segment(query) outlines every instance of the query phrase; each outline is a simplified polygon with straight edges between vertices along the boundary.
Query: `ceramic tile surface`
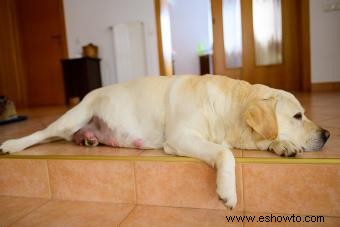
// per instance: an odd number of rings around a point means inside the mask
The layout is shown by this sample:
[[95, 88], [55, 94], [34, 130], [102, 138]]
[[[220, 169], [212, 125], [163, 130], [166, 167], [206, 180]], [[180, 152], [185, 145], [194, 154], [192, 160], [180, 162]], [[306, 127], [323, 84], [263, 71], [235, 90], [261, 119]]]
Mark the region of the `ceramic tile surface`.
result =
[[79, 155], [88, 156], [139, 156], [144, 150], [125, 148], [117, 148], [105, 146], [89, 147], [84, 146], [80, 146], [70, 142], [61, 140], [55, 142], [43, 144], [36, 145], [29, 148], [23, 151], [13, 154], [16, 155], [71, 155], [75, 156]]
[[217, 227], [222, 226], [242, 226], [242, 223], [228, 223], [225, 218], [226, 212], [222, 210], [195, 209], [185, 208], [158, 207], [156, 206], [137, 206], [129, 216], [122, 222], [120, 226], [125, 227], [171, 227], [175, 226], [192, 227], [207, 227], [212, 226]]
[[94, 201], [112, 202], [121, 203], [135, 203], [136, 198], [135, 197], [134, 172], [133, 163], [128, 161], [123, 162], [117, 161], [75, 160], [49, 160], [48, 165], [49, 169], [52, 198], [56, 199], [71, 200]]
[[49, 185], [47, 165], [46, 160], [22, 160], [0, 159], [0, 195], [20, 196], [33, 197], [50, 198], [51, 195]]
[[[212, 168], [202, 163], [196, 163], [182, 162], [178, 163], [170, 162], [145, 162], [139, 161], [135, 163], [136, 173], [137, 201], [140, 204], [156, 205], [163, 206], [188, 207], [224, 209], [225, 209], [224, 205], [218, 198], [216, 191], [216, 171]], [[242, 193], [242, 171], [240, 165], [237, 165], [236, 172], [237, 176], [238, 202], [236, 210], [242, 209], [243, 200]]]
[[8, 226], [19, 219], [25, 216], [36, 209], [48, 202], [48, 199], [30, 198], [20, 197], [0, 196], [0, 226]]
[[282, 164], [243, 164], [244, 200], [245, 211], [252, 212], [279, 213], [312, 214], [334, 216], [340, 216], [340, 169], [338, 165], [304, 165]]
[[109, 227], [116, 226], [127, 216], [134, 206], [130, 205], [107, 203], [92, 202], [60, 201], [50, 201], [50, 202], [41, 207], [34, 212], [31, 213], [22, 219], [14, 223], [12, 226], [23, 227], [32, 227], [30, 226], [39, 227], [59, 227], [63, 226], [82, 227], [95, 227], [99, 226], [104, 227]]

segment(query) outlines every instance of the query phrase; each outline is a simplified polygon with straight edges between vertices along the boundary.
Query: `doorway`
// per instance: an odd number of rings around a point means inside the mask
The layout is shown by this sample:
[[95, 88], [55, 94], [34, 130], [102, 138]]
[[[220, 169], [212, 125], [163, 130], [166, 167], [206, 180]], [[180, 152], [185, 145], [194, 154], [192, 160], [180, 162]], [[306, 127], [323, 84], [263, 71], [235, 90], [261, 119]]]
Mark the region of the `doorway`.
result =
[[214, 43], [214, 64], [215, 74], [226, 75], [233, 78], [245, 80], [251, 83], [261, 83], [276, 88], [294, 91], [306, 91], [310, 89], [309, 31], [309, 11], [308, 0], [294, 1], [296, 0], [211, 0], [213, 17]]
[[210, 55], [212, 51], [212, 44], [213, 40], [212, 35], [212, 21], [210, 0], [186, 0], [184, 1], [178, 0], [176, 1], [170, 1], [170, 5], [169, 9], [171, 33], [172, 49], [174, 74], [180, 75], [187, 74], [192, 74], [197, 75], [201, 74], [201, 57]]
[[210, 0], [187, 0], [183, 1], [179, 0], [155, 0], [156, 16], [158, 31], [158, 39], [161, 75], [170, 75], [174, 74], [179, 75], [189, 74], [198, 75], [202, 73], [202, 67], [201, 58], [210, 57], [212, 50], [212, 21]]

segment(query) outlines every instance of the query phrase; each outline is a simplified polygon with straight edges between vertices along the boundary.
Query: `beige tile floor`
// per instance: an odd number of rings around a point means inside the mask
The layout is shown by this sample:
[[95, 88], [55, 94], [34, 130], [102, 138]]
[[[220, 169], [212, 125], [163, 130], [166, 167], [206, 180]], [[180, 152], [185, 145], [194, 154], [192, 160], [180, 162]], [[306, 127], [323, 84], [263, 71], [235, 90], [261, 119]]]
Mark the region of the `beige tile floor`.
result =
[[[296, 157], [299, 158], [340, 158], [340, 92], [336, 93], [320, 92], [318, 93], [297, 93], [296, 95], [305, 108], [308, 117], [321, 126], [327, 129], [331, 132], [331, 137], [321, 152], [307, 152]], [[89, 148], [78, 146], [74, 144], [63, 141], [59, 142], [34, 146], [23, 152], [18, 153], [15, 155], [85, 155], [108, 156], [168, 156], [161, 150], [152, 150], [120, 149], [102, 146], [93, 148]], [[34, 108], [19, 110], [19, 113], [28, 116], [29, 120], [13, 124], [0, 126], [0, 142], [13, 138], [23, 136], [45, 127], [56, 119], [68, 109], [62, 106], [55, 107], [48, 107]], [[234, 150], [235, 157], [258, 157], [281, 158], [270, 152], [251, 150]]]
[[[270, 213], [248, 212], [233, 212], [226, 210], [204, 209], [154, 206], [125, 204], [116, 204], [104, 202], [67, 201], [17, 197], [12, 197], [0, 196], [0, 226], [5, 227], [9, 226], [14, 227], [47, 227], [45, 226], [54, 227], [68, 226], [77, 227], [95, 227], [99, 226], [104, 227], [108, 226], [141, 227], [171, 227], [176, 226], [193, 227], [243, 226], [293, 226], [320, 227], [318, 226], [336, 227], [340, 226], [340, 218], [328, 216], [324, 216], [324, 223], [253, 223], [245, 221], [243, 222], [228, 222], [225, 217], [233, 215], [242, 216], [242, 215], [267, 216], [271, 215]], [[289, 214], [272, 213], [272, 215], [280, 216]]]

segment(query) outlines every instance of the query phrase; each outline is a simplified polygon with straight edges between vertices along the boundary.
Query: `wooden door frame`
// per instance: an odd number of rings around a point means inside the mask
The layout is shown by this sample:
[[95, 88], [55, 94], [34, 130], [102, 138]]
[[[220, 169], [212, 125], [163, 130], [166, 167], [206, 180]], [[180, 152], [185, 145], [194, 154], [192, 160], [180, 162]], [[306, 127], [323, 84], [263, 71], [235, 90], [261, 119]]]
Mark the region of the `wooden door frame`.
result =
[[166, 13], [167, 15], [168, 13], [168, 5], [167, 0], [154, 0], [155, 9], [156, 25], [157, 36], [158, 52], [159, 67], [160, 75], [165, 76], [169, 76], [173, 74], [173, 68], [171, 56], [169, 58], [169, 53], [166, 53], [167, 49], [166, 51], [164, 47], [164, 41], [162, 31], [162, 14]]
[[156, 25], [157, 37], [158, 51], [158, 55], [159, 67], [160, 75], [165, 75], [165, 71], [163, 55], [162, 35], [161, 32], [161, 23], [160, 3], [161, 5], [160, 0], [154, 0], [155, 8]]
[[299, 37], [300, 37], [299, 44], [301, 49], [300, 52], [301, 74], [302, 78], [302, 91], [310, 92], [311, 90], [311, 56], [310, 51], [311, 47], [310, 42], [310, 15], [309, 8], [310, 0], [299, 0], [299, 9], [298, 9], [300, 13], [299, 16], [300, 16], [299, 21], [299, 27], [298, 31], [300, 32]]
[[[299, 32], [298, 36], [299, 38], [298, 43], [300, 48], [298, 57], [300, 66], [301, 86], [302, 91], [310, 91], [311, 87], [310, 48], [310, 25], [309, 4], [309, 0], [297, 0], [298, 7], [297, 11], [299, 12], [298, 17], [298, 30]], [[222, 8], [222, 0], [211, 0], [212, 14], [213, 20], [213, 31], [214, 43], [213, 47], [214, 71], [217, 74], [227, 75], [236, 79], [242, 79], [242, 68], [236, 69], [225, 69], [225, 61], [223, 33]], [[242, 30], [244, 25], [242, 24]]]
[[59, 23], [60, 23], [60, 29], [62, 40], [62, 46], [63, 58], [66, 59], [67, 59], [69, 55], [68, 54], [67, 38], [66, 27], [65, 14], [64, 9], [64, 5], [63, 0], [59, 0], [59, 8], [61, 15]]

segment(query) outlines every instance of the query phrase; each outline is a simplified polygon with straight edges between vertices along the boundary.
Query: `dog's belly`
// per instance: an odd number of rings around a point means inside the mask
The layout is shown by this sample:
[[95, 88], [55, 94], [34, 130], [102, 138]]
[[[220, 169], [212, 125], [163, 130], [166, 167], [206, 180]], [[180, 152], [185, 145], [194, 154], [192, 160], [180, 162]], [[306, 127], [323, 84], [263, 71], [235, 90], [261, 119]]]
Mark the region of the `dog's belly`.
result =
[[116, 128], [111, 129], [100, 117], [94, 116], [89, 122], [75, 133], [74, 132], [73, 139], [76, 144], [80, 145], [91, 146], [97, 146], [98, 144], [102, 144], [115, 147], [130, 147], [137, 148], [142, 149], [140, 148], [145, 148], [145, 144], [143, 138], [138, 137], [129, 132], [125, 132], [125, 130], [121, 128]]

